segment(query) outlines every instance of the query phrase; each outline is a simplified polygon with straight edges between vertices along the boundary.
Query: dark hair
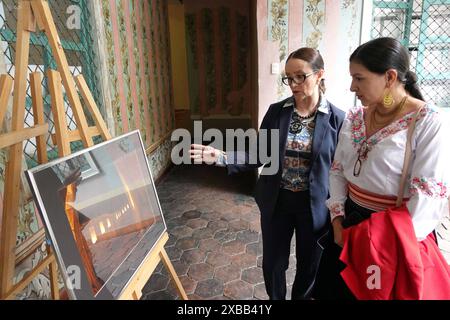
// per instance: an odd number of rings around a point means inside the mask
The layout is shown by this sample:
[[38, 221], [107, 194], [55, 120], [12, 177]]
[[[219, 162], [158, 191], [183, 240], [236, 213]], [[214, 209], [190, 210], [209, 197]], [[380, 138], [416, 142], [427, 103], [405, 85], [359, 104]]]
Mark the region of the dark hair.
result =
[[410, 58], [407, 50], [398, 40], [387, 37], [382, 37], [367, 42], [359, 46], [350, 56], [350, 62], [360, 63], [371, 72], [379, 74], [383, 74], [389, 69], [396, 69], [398, 76], [398, 80], [405, 84], [405, 90], [414, 97], [423, 101], [424, 100], [417, 82], [417, 77], [415, 73], [409, 70], [410, 64]]
[[[324, 68], [324, 62], [322, 57], [319, 51], [312, 48], [304, 47], [291, 52], [286, 61], [286, 62], [292, 59], [300, 59], [305, 61], [309, 63], [314, 71], [317, 71]], [[324, 78], [320, 80], [319, 88], [323, 94], [326, 90]]]

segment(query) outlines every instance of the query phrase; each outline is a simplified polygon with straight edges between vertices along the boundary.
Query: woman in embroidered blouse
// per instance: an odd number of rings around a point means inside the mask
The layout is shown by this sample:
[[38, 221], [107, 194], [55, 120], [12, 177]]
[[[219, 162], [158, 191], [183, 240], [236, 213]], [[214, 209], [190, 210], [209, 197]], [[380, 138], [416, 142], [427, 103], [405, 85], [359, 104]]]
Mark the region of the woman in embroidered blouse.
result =
[[[250, 164], [248, 154], [227, 150], [226, 154], [209, 146], [192, 145], [191, 156], [195, 161], [200, 160], [209, 163], [226, 166], [229, 174], [255, 169], [265, 164], [255, 189], [255, 199], [261, 212], [261, 226], [263, 242], [263, 273], [267, 292], [270, 299], [286, 299], [286, 272], [289, 262], [291, 240], [295, 229], [296, 241], [297, 270], [292, 289], [292, 299], [309, 299], [312, 295], [322, 249], [318, 241], [330, 228], [329, 213], [325, 203], [328, 193], [329, 177], [328, 172], [330, 168], [339, 130], [345, 114], [324, 98], [324, 62], [319, 52], [311, 48], [300, 48], [289, 55], [285, 68], [286, 76], [282, 79], [284, 84], [290, 86], [293, 96], [270, 106], [261, 124], [260, 131], [267, 130], [273, 133], [280, 133], [274, 139], [277, 143], [276, 147], [260, 136], [258, 141], [265, 140], [269, 148], [278, 148], [268, 152], [278, 159], [274, 174], [265, 174], [267, 167], [272, 167], [259, 158], [256, 164]], [[265, 138], [270, 139], [269, 133]]]
[[[352, 79], [350, 90], [354, 92], [364, 107], [357, 107], [349, 111], [343, 125], [330, 174], [330, 197], [327, 201], [333, 227], [335, 243], [343, 247], [343, 229], [357, 224], [375, 212], [384, 210], [395, 205], [402, 173], [408, 126], [416, 112], [421, 108], [412, 137], [412, 154], [404, 196], [417, 240], [434, 248], [436, 255], [433, 259], [440, 254], [433, 233], [440, 220], [448, 211], [449, 155], [445, 147], [449, 134], [443, 118], [431, 104], [425, 102], [416, 82], [417, 78], [409, 69], [409, 56], [407, 51], [397, 40], [390, 38], [379, 38], [368, 42], [357, 48], [350, 57], [350, 72]], [[436, 269], [444, 281], [449, 281], [450, 274], [445, 262], [443, 269]], [[436, 259], [444, 262], [442, 255]]]

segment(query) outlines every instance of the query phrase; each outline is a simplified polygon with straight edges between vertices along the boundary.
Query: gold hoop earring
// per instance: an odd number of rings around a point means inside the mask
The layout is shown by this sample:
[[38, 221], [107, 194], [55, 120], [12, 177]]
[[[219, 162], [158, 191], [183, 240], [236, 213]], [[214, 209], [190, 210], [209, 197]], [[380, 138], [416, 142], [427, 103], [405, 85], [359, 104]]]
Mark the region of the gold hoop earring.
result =
[[393, 106], [395, 102], [395, 101], [390, 91], [387, 92], [387, 94], [385, 90], [383, 97], [383, 105], [385, 108], [389, 108]]

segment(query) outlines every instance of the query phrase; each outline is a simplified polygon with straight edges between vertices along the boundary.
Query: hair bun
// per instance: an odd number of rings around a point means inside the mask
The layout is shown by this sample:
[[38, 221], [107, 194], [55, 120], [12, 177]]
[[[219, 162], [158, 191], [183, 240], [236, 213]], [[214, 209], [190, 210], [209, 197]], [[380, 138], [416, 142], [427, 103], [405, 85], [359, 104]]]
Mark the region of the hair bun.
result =
[[405, 84], [407, 85], [411, 85], [416, 84], [418, 80], [417, 76], [414, 72], [409, 70], [409, 71], [406, 72], [405, 77]]

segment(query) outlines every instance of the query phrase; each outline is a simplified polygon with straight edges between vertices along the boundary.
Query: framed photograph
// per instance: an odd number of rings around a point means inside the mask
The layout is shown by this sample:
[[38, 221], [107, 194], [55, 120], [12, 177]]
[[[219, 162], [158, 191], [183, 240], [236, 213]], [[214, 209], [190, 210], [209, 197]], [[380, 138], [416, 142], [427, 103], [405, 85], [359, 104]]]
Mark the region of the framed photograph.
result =
[[32, 190], [49, 238], [52, 242], [69, 297], [73, 299], [118, 299], [140, 265], [151, 252], [157, 242], [166, 231], [166, 227], [151, 172], [146, 158], [145, 151], [139, 131], [132, 132], [26, 171], [26, 175]]
[[89, 153], [85, 153], [87, 154], [82, 154], [72, 159], [72, 167], [76, 167], [80, 168], [81, 174], [82, 179], [86, 179], [90, 177], [94, 176], [100, 173], [100, 172], [95, 162], [92, 157]]

